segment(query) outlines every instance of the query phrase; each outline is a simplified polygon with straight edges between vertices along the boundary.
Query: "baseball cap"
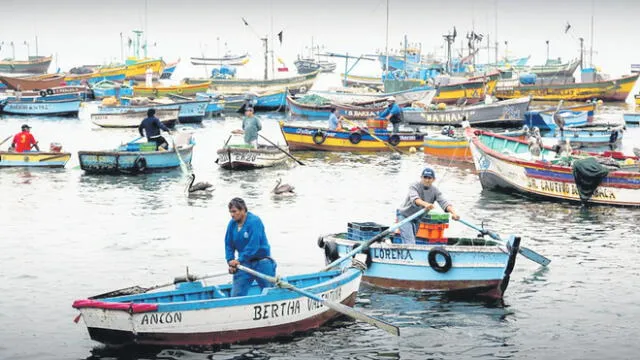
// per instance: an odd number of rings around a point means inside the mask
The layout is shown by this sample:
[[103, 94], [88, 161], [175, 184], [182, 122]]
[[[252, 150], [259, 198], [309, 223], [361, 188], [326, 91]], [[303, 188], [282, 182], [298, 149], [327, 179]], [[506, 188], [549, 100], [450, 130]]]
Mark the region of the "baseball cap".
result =
[[27, 124], [23, 124], [21, 127], [21, 129], [25, 129], [26, 128], [30, 129], [31, 127]]
[[426, 177], [435, 178], [435, 171], [431, 168], [430, 167], [426, 167], [422, 172], [422, 177]]

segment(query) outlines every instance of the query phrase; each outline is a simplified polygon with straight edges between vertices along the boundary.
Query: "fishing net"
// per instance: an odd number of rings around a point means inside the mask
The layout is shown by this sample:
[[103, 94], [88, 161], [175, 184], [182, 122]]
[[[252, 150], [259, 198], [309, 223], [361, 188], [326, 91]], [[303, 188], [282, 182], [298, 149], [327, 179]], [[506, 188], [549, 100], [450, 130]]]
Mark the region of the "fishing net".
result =
[[602, 181], [608, 174], [609, 170], [601, 164], [593, 157], [573, 161], [573, 174], [575, 181], [581, 200], [585, 201], [589, 200]]
[[303, 104], [312, 105], [318, 105], [318, 106], [331, 104], [330, 100], [321, 96], [313, 94], [308, 94], [310, 95], [305, 95], [295, 100], [298, 102]]

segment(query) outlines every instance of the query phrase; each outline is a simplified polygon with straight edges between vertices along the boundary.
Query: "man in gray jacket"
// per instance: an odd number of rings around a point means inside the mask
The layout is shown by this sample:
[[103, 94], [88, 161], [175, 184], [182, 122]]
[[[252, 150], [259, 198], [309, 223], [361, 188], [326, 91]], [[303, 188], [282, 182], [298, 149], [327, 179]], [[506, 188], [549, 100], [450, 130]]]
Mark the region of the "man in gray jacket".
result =
[[[435, 177], [435, 172], [432, 168], [428, 167], [422, 171], [422, 180], [411, 185], [407, 196], [398, 211], [398, 221], [401, 221], [423, 208], [428, 211], [434, 208], [436, 200], [440, 206], [445, 212], [449, 212], [454, 220], [458, 220], [460, 217], [455, 211], [452, 204], [444, 198], [441, 192], [433, 184]], [[401, 238], [404, 244], [415, 244], [415, 236], [419, 227], [420, 222], [420, 218], [407, 223], [400, 227]]]

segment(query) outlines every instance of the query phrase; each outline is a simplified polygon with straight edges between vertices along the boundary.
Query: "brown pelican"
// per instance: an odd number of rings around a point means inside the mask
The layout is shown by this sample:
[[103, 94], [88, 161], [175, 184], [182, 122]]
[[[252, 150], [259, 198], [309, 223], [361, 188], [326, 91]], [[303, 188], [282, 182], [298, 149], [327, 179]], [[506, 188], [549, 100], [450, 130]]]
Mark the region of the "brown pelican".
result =
[[195, 178], [195, 174], [191, 173], [189, 176], [190, 179], [188, 183], [187, 192], [189, 194], [197, 194], [210, 193], [215, 190], [214, 189], [213, 185], [207, 182], [199, 182], [194, 184]]
[[272, 191], [274, 194], [279, 195], [290, 194], [294, 194], [294, 187], [290, 185], [286, 184], [281, 184], [281, 179], [279, 178], [276, 185]]

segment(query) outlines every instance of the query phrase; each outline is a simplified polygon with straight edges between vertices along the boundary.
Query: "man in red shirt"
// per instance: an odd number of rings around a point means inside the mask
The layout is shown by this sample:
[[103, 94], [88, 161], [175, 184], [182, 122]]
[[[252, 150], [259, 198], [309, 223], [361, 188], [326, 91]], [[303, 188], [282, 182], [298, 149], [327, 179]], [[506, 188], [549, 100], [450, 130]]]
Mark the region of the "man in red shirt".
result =
[[41, 151], [40, 150], [33, 136], [30, 132], [30, 126], [26, 124], [21, 126], [22, 131], [15, 135], [13, 140], [12, 147], [17, 152], [23, 152], [30, 151], [33, 146], [37, 151]]

